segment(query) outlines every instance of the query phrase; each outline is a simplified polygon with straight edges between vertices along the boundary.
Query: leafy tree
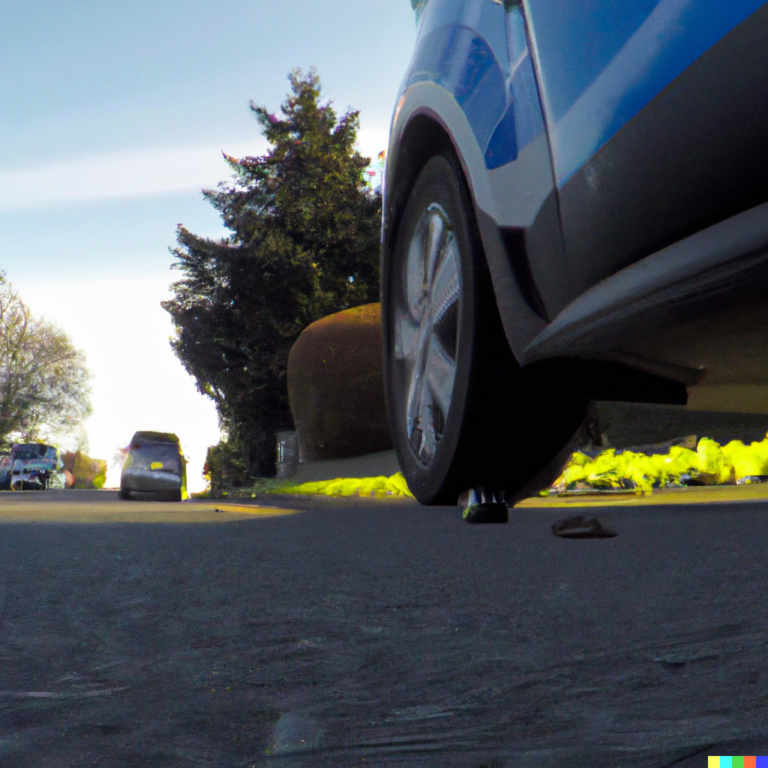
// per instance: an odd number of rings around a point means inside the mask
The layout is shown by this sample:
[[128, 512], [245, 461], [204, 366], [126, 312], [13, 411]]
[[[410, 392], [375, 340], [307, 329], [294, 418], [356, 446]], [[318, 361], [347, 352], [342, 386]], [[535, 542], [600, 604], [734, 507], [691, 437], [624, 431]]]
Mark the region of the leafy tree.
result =
[[106, 481], [107, 461], [92, 458], [82, 451], [78, 451], [62, 453], [62, 458], [65, 469], [71, 473], [74, 478], [74, 489], [99, 489], [103, 487]]
[[294, 340], [309, 323], [332, 312], [378, 300], [378, 264], [381, 200], [364, 182], [363, 171], [370, 161], [355, 150], [360, 113], [350, 110], [339, 120], [330, 103], [320, 103], [320, 80], [313, 69], [306, 76], [298, 69], [289, 75], [292, 93], [281, 107], [282, 119], [251, 102], [251, 107], [271, 147], [264, 157], [226, 158], [235, 179], [203, 194], [219, 212], [230, 236], [217, 241], [196, 236], [180, 225], [177, 233], [178, 247], [172, 250], [183, 277], [171, 286], [175, 297], [163, 303], [176, 325], [173, 349], [202, 392], [214, 399], [228, 443], [219, 450], [220, 463], [226, 458], [245, 482], [249, 477], [273, 475], [275, 458], [274, 432], [292, 426], [286, 383], [287, 357]]
[[83, 353], [75, 348], [67, 335], [53, 324], [34, 317], [5, 277], [0, 271], [0, 448], [7, 449], [13, 442], [43, 440], [50, 441], [76, 431], [91, 411], [89, 377]]

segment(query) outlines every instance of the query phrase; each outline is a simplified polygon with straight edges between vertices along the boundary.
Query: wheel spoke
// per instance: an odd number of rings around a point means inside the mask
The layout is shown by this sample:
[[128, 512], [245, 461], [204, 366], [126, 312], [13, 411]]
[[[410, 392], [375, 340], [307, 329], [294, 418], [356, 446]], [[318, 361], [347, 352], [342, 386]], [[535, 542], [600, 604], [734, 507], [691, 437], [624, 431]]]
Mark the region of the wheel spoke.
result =
[[427, 360], [427, 348], [430, 337], [428, 330], [422, 326], [416, 340], [414, 355], [410, 362], [412, 367], [408, 373], [410, 380], [406, 403], [407, 432], [410, 438], [416, 430], [420, 429], [422, 405], [425, 395], [426, 380], [425, 375], [425, 367]]
[[402, 292], [394, 307], [394, 359], [399, 361], [403, 387], [406, 435], [412, 449], [422, 463], [428, 465], [433, 459], [441, 438], [450, 407], [456, 370], [458, 304], [460, 295], [460, 257], [456, 240], [445, 211], [435, 203], [425, 210], [413, 231], [401, 274], [403, 279]]
[[[438, 328], [447, 314], [458, 309], [459, 294], [458, 251], [455, 238], [451, 232], [446, 238], [442, 256], [433, 280], [428, 300], [433, 326]], [[450, 340], [442, 337], [446, 335], [438, 333], [441, 337], [441, 341], [448, 343], [445, 350], [455, 360], [456, 342], [455, 329]]]
[[405, 278], [405, 296], [407, 309], [412, 319], [418, 323], [424, 310], [427, 290], [427, 280], [425, 270], [425, 247], [426, 233], [424, 224], [420, 222], [421, 226], [417, 226], [415, 235], [410, 245], [408, 253]]
[[447, 353], [442, 344], [435, 335], [431, 335], [429, 344], [425, 369], [426, 385], [429, 389], [432, 399], [440, 409], [443, 419], [447, 416], [452, 394], [456, 368], [455, 362]]
[[394, 354], [396, 359], [412, 361], [415, 359], [417, 350], [420, 324], [413, 321], [410, 314], [401, 313], [398, 317], [398, 321], [395, 327], [395, 335]]
[[434, 413], [435, 405], [429, 397], [425, 397], [422, 401], [420, 411], [421, 436], [418, 451], [420, 458], [427, 464], [433, 458], [436, 451], [438, 439], [435, 429], [435, 415]]
[[428, 220], [427, 241], [425, 250], [427, 271], [427, 291], [431, 292], [434, 277], [444, 246], [446, 230], [446, 222], [444, 217], [441, 213], [441, 209], [436, 206], [431, 206], [428, 210]]

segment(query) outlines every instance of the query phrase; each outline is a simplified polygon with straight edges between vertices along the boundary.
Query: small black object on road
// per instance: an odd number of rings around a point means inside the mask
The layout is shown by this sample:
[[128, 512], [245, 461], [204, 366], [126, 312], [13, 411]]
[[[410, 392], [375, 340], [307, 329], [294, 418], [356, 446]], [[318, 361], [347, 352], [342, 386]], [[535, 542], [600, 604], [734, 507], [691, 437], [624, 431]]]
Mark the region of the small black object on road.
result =
[[504, 501], [502, 494], [496, 494], [492, 492], [485, 492], [481, 487], [477, 491], [472, 490], [468, 492], [467, 503], [462, 516], [466, 522], [474, 524], [503, 524], [509, 522], [508, 504]]
[[582, 515], [570, 518], [562, 519], [556, 522], [552, 526], [552, 534], [565, 538], [609, 538], [617, 536], [614, 531], [604, 527], [597, 518], [585, 519]]

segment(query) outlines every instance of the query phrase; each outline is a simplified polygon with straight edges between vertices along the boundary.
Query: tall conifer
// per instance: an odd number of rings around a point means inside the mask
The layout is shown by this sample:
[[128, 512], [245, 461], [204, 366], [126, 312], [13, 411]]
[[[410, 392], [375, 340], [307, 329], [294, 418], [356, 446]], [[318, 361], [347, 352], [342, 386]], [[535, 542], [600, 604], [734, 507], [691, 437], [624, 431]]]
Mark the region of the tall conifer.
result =
[[289, 75], [292, 92], [281, 107], [281, 118], [252, 103], [251, 107], [271, 147], [265, 156], [236, 158], [225, 155], [235, 179], [203, 194], [219, 212], [230, 236], [218, 241], [198, 237], [180, 225], [177, 232], [178, 247], [171, 249], [183, 277], [172, 285], [174, 297], [162, 304], [175, 321], [174, 351], [196, 381], [199, 390], [214, 400], [228, 441], [218, 448], [219, 463], [227, 464], [233, 480], [274, 473], [274, 432], [292, 426], [286, 386], [287, 357], [294, 340], [309, 323], [332, 312], [378, 300], [378, 264], [381, 200], [364, 182], [363, 171], [370, 161], [355, 150], [360, 113], [349, 110], [339, 121], [330, 103], [320, 103], [320, 81], [314, 69], [304, 75], [297, 69]]

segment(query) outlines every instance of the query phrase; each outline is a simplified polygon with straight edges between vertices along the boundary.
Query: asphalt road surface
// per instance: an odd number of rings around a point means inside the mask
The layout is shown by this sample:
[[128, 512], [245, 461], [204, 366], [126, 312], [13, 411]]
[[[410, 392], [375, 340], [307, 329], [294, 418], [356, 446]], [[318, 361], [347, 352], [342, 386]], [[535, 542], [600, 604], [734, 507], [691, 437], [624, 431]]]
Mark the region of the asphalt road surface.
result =
[[768, 754], [768, 502], [755, 500], [700, 504], [589, 508], [617, 537], [569, 541], [552, 535], [552, 523], [579, 509], [517, 508], [508, 525], [468, 526], [455, 508], [423, 508], [404, 502], [297, 501], [295, 515], [219, 504], [119, 502], [113, 492], [0, 493], [0, 767], [5, 768], [106, 768], [426, 766], [468, 768], [631, 768], [637, 766], [706, 766], [708, 754]]

